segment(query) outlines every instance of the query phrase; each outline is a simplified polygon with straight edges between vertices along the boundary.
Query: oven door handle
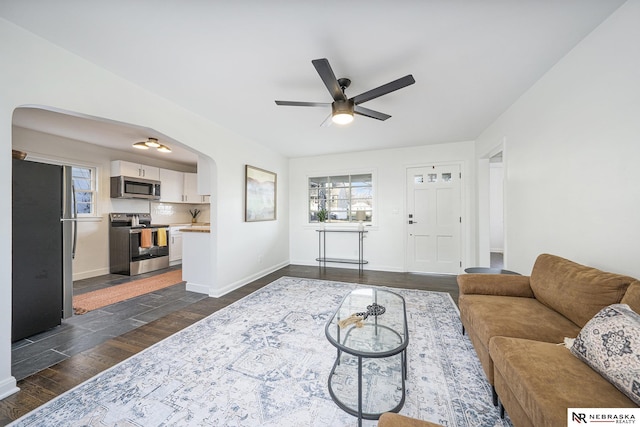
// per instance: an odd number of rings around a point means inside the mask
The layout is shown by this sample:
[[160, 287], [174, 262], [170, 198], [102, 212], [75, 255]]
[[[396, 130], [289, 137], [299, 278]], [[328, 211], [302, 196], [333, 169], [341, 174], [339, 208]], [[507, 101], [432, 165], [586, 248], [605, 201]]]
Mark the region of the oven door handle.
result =
[[153, 234], [153, 232], [157, 232], [159, 230], [156, 228], [141, 228], [143, 229], [139, 229], [131, 230], [128, 232], [131, 234], [139, 234], [144, 230], [150, 230]]

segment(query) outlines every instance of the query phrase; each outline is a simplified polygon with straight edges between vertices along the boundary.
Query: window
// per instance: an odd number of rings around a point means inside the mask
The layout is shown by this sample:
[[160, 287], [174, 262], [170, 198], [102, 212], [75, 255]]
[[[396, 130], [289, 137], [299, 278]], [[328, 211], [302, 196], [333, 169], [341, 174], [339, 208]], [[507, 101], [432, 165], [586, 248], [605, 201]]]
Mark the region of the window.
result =
[[309, 222], [318, 222], [318, 212], [324, 209], [327, 213], [327, 221], [331, 222], [346, 223], [359, 221], [372, 222], [373, 195], [372, 174], [368, 174], [346, 175], [315, 177], [309, 178]]
[[95, 168], [76, 166], [72, 166], [72, 177], [75, 194], [76, 208], [78, 215], [87, 216], [95, 216], [96, 212], [95, 201], [96, 201], [95, 184]]

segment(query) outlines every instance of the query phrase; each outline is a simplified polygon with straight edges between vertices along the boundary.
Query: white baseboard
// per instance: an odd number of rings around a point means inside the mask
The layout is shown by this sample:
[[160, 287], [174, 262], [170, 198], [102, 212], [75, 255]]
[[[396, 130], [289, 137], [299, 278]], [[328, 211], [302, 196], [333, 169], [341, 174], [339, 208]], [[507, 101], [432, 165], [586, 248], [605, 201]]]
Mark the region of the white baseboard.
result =
[[[407, 271], [402, 268], [387, 266], [382, 266], [368, 263], [363, 266], [364, 270], [380, 271], [391, 272], [397, 272], [402, 273]], [[358, 269], [358, 264], [340, 263], [335, 263], [327, 262], [327, 267], [343, 268], [348, 269]], [[288, 265], [313, 266], [319, 267], [319, 261], [310, 262], [307, 260], [298, 260], [296, 261], [291, 261]]]
[[209, 287], [210, 286], [198, 284], [191, 282], [187, 282], [186, 285], [186, 290], [188, 291], [209, 295], [210, 290]]
[[290, 264], [289, 260], [284, 262], [274, 265], [228, 285], [209, 293], [209, 296], [213, 297], [218, 298], [253, 281], [258, 279], [271, 273]]
[[86, 279], [103, 275], [109, 274], [109, 268], [102, 268], [100, 269], [76, 273], [74, 271], [73, 275], [73, 279], [74, 281], [79, 280]]
[[11, 376], [1, 381], [0, 382], [0, 400], [1, 400], [21, 390], [16, 386], [16, 382], [15, 377]]

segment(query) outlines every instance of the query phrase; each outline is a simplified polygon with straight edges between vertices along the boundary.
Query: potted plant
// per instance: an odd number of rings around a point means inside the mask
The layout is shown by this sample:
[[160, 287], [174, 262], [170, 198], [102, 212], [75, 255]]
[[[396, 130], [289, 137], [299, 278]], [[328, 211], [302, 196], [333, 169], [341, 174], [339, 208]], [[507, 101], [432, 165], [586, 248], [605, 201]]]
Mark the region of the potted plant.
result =
[[323, 228], [324, 228], [325, 223], [328, 218], [328, 211], [324, 208], [322, 208], [318, 211], [317, 216], [318, 221], [320, 224], [322, 229]]
[[192, 223], [196, 223], [197, 221], [197, 216], [202, 212], [198, 209], [191, 210], [190, 208], [189, 213], [191, 214], [192, 218]]

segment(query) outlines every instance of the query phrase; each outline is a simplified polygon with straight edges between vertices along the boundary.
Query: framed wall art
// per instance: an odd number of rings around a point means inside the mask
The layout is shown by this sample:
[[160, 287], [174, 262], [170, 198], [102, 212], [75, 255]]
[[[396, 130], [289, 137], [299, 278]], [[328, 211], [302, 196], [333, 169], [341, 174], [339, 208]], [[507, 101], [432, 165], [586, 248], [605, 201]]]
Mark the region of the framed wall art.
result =
[[245, 221], [247, 222], [276, 220], [277, 207], [276, 197], [277, 191], [277, 174], [272, 172], [248, 165], [245, 166]]

